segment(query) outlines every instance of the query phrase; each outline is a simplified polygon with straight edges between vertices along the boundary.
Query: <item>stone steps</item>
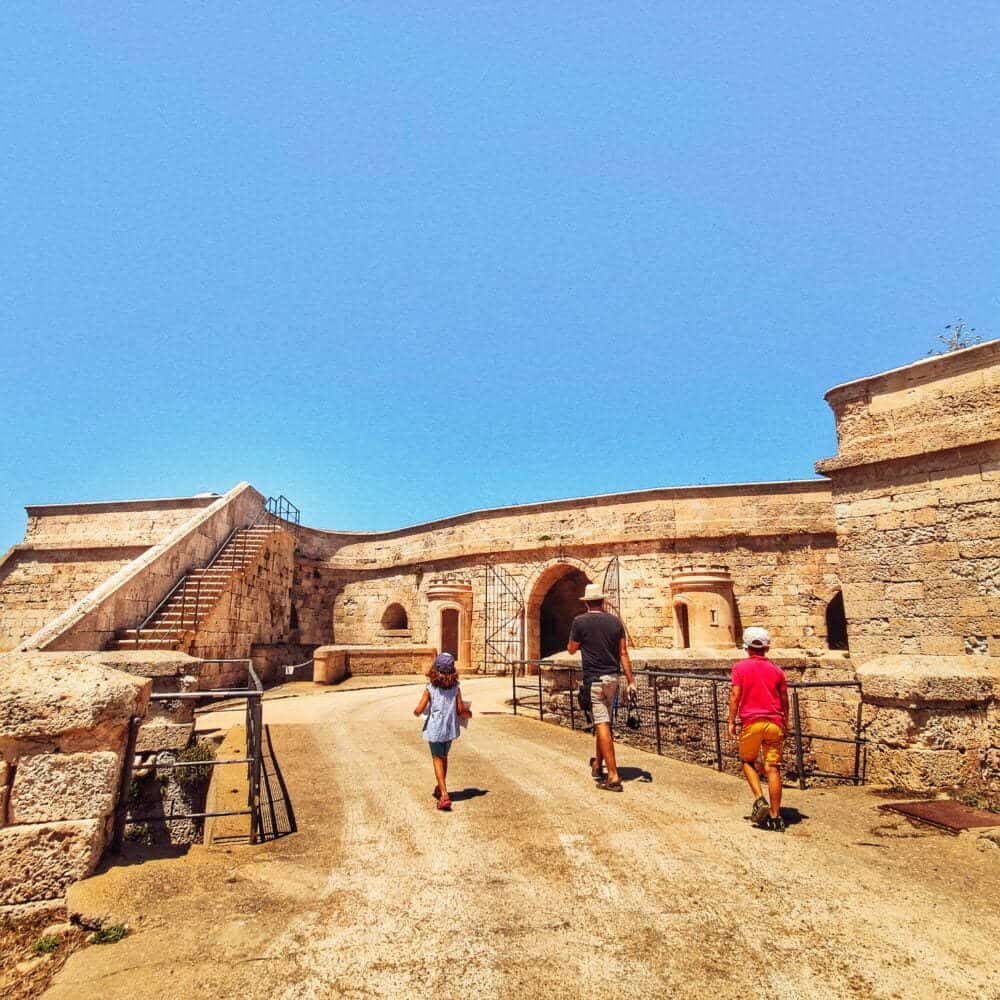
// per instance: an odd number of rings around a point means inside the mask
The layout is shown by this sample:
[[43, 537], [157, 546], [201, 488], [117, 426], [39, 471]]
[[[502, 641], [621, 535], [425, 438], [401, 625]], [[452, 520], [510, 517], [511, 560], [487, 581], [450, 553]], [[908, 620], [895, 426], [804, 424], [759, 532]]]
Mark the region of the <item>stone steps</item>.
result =
[[240, 530], [229, 540], [210, 566], [193, 569], [151, 621], [141, 629], [119, 629], [107, 648], [114, 649], [172, 650], [178, 648], [186, 632], [193, 630], [217, 604], [233, 574], [238, 573], [256, 558], [273, 529], [268, 527], [254, 527]]

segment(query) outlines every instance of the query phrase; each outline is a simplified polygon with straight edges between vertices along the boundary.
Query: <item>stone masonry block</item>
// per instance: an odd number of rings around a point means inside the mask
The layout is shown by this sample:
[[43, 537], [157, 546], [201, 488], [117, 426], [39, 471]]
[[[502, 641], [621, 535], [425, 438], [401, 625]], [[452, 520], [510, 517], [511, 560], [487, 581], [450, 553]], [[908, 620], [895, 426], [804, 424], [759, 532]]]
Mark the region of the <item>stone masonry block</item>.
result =
[[193, 723], [181, 724], [170, 723], [159, 719], [155, 719], [142, 725], [139, 730], [136, 741], [136, 753], [143, 753], [166, 750], [180, 751], [188, 746], [193, 730]]
[[982, 703], [993, 699], [1000, 688], [1000, 665], [991, 657], [904, 655], [878, 656], [857, 666], [857, 675], [862, 684], [862, 697], [865, 702], [900, 702], [916, 704], [930, 702], [951, 702]]
[[10, 804], [12, 823], [40, 823], [89, 818], [105, 819], [113, 809], [119, 778], [119, 756], [114, 752], [102, 751], [93, 753], [43, 754], [22, 758], [17, 766]]
[[69, 884], [92, 873], [98, 862], [105, 844], [105, 822], [95, 819], [78, 821], [10, 826], [0, 830], [0, 906], [61, 897]]

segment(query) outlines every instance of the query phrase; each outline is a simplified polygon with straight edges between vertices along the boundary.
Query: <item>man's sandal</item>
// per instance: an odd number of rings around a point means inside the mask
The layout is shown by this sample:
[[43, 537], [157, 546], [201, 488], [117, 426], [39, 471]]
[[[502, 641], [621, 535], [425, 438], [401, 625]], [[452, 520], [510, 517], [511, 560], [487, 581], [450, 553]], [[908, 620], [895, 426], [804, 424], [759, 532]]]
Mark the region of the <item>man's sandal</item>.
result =
[[623, 786], [621, 781], [611, 782], [605, 779], [597, 784], [597, 789], [612, 792], [623, 792]]
[[601, 768], [595, 770], [595, 766], [597, 759], [596, 757], [591, 757], [589, 761], [591, 772], [591, 776], [596, 780], [602, 780], [604, 777], [603, 765]]

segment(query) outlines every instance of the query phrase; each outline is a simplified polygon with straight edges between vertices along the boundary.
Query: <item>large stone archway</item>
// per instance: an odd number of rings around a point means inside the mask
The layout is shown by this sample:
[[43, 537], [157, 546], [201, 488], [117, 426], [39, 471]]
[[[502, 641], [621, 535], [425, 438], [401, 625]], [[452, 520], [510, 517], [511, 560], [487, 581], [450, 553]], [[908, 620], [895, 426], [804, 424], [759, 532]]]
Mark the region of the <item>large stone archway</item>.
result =
[[[544, 566], [529, 583], [528, 594], [525, 606], [527, 659], [534, 660], [565, 650], [572, 618], [583, 609], [578, 601], [587, 583], [594, 580], [594, 570], [582, 561], [571, 558], [564, 558]], [[535, 668], [529, 668], [529, 672], [534, 673]]]

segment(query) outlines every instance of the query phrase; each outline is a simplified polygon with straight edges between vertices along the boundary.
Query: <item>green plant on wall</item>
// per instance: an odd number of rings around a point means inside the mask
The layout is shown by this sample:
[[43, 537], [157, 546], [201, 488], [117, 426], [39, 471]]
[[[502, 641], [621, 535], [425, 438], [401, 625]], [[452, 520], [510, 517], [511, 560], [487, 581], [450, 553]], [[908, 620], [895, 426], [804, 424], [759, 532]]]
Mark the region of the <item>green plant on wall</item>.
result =
[[[196, 765], [177, 768], [174, 772], [176, 782], [183, 787], [197, 786], [210, 778], [212, 770], [210, 762], [214, 760], [215, 756], [214, 750], [208, 745], [203, 743], [195, 743], [179, 753], [176, 759], [177, 763], [183, 763]], [[202, 766], [197, 766], [198, 762], [207, 762]]]

